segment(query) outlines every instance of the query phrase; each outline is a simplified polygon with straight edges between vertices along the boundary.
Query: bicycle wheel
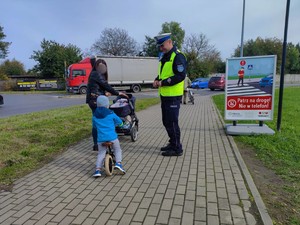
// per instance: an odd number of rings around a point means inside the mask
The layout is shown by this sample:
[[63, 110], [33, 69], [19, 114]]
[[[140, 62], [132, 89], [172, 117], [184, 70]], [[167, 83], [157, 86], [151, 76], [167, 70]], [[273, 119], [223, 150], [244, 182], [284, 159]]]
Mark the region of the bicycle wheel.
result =
[[113, 172], [113, 165], [114, 165], [112, 156], [110, 154], [106, 154], [105, 159], [105, 172], [107, 176], [111, 176]]

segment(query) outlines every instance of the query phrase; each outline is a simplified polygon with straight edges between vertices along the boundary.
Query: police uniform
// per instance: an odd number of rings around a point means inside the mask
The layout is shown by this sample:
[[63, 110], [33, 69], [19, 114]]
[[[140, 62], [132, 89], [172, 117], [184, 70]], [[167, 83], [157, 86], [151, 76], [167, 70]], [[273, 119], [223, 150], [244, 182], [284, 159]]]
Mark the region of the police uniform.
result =
[[[161, 100], [162, 116], [162, 120], [164, 127], [165, 127], [169, 137], [169, 145], [160, 149], [163, 151], [162, 155], [167, 156], [179, 156], [183, 154], [182, 145], [180, 141], [180, 137], [181, 133], [178, 123], [180, 104], [181, 99], [184, 91], [184, 81], [186, 74], [186, 64], [187, 64], [185, 56], [174, 46], [170, 51], [164, 54], [160, 60], [158, 71], [158, 75], [156, 79], [157, 80], [161, 81], [161, 85], [159, 88], [159, 92]], [[166, 40], [170, 39], [170, 34], [163, 34], [156, 37], [157, 45], [161, 45]]]

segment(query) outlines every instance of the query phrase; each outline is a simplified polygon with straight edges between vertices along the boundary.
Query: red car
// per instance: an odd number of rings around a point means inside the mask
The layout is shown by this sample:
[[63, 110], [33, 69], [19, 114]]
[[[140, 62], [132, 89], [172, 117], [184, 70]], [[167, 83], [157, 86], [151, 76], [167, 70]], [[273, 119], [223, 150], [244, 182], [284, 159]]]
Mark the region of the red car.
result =
[[211, 91], [215, 91], [213, 90], [218, 89], [225, 90], [225, 75], [223, 74], [218, 74], [210, 78], [209, 82], [208, 83], [208, 87]]

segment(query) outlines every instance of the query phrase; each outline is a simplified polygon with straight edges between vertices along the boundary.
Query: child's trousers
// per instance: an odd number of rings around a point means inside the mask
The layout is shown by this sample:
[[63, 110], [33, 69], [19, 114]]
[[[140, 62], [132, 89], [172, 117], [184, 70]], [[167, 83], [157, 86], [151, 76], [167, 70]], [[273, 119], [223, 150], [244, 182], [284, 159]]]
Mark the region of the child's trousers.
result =
[[[98, 154], [96, 164], [96, 168], [102, 168], [104, 164], [105, 157], [107, 149], [104, 145], [103, 147], [102, 144], [104, 142], [100, 142], [99, 144], [98, 142]], [[122, 152], [118, 138], [110, 142], [113, 142], [113, 144], [112, 148], [115, 156], [116, 162], [121, 162], [122, 160]]]

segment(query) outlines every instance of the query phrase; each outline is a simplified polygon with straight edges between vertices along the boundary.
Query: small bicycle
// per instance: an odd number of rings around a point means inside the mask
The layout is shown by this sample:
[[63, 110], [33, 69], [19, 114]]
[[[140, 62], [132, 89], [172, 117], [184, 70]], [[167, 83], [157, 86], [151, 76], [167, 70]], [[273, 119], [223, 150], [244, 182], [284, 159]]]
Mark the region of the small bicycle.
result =
[[115, 157], [113, 152], [112, 149], [113, 143], [111, 142], [105, 142], [101, 144], [103, 145], [101, 146], [103, 146], [107, 148], [104, 164], [105, 172], [107, 176], [111, 176], [113, 173], [114, 165], [116, 161], [115, 162]]
[[[115, 164], [116, 162], [114, 153], [112, 149], [113, 149], [113, 142], [109, 142], [109, 141], [107, 142], [103, 142], [102, 145], [103, 146], [107, 148], [104, 164], [105, 172], [107, 176], [112, 176], [114, 169]], [[126, 172], [122, 173], [125, 174], [125, 173]]]

